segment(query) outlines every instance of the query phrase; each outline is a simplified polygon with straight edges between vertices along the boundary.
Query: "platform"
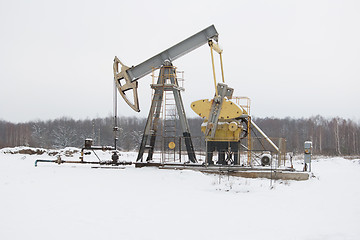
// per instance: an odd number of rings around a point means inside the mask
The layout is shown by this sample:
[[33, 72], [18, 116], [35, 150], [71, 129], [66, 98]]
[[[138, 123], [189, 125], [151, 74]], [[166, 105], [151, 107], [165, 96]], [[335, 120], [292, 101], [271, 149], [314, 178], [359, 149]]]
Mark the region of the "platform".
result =
[[248, 178], [264, 178], [278, 180], [278, 179], [285, 180], [294, 180], [299, 181], [308, 180], [311, 173], [307, 172], [297, 171], [292, 168], [285, 168], [273, 169], [269, 167], [255, 167], [233, 166], [221, 166], [217, 165], [207, 166], [201, 164], [169, 163], [164, 164], [151, 162], [150, 163], [142, 162], [136, 162], [134, 166], [138, 168], [145, 167], [156, 167], [160, 169], [186, 170], [190, 170], [199, 171], [208, 174], [220, 174]]

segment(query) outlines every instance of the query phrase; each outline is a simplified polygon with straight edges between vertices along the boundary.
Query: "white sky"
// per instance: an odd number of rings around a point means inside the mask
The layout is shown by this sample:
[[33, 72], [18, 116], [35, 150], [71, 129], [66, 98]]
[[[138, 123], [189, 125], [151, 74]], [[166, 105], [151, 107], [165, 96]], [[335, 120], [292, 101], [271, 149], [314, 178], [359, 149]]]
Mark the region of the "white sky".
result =
[[[63, 0], [59, 1], [35, 0], [0, 0], [0, 119], [17, 122], [40, 119], [45, 120], [65, 116], [80, 119], [109, 116], [112, 112], [113, 84], [112, 64], [115, 54], [128, 66], [136, 65], [214, 23], [219, 35], [220, 44], [224, 49], [223, 57], [226, 83], [235, 89], [235, 95], [251, 97], [251, 114], [259, 117], [308, 117], [319, 114], [328, 117], [337, 116], [360, 120], [359, 98], [360, 62], [360, 0], [322, 1], [310, 0], [292, 1], [288, 0], [262, 1], [251, 0], [247, 1], [162, 1], [158, 0], [146, 1], [87, 1]], [[189, 106], [192, 101], [212, 97], [214, 93], [210, 54], [209, 47], [204, 46], [172, 63], [185, 73], [185, 90], [183, 97], [188, 117], [195, 116]], [[133, 112], [122, 99], [119, 103], [120, 115], [146, 117], [150, 106], [150, 87], [151, 75], [139, 80], [140, 113]], [[220, 66], [216, 70], [220, 78]]]

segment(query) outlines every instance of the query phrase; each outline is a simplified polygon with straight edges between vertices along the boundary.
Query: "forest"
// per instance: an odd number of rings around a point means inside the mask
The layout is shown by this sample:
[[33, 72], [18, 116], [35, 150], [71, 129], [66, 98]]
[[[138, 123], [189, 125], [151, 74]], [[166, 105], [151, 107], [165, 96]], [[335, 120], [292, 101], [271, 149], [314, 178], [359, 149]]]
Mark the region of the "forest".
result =
[[[286, 138], [286, 145], [287, 151], [297, 153], [303, 153], [304, 142], [309, 140], [313, 142], [313, 153], [319, 155], [327, 155], [331, 156], [344, 155], [359, 155], [360, 151], [360, 124], [349, 119], [338, 118], [325, 118], [321, 116], [313, 116], [315, 117], [297, 119], [291, 118], [259, 118], [253, 117], [254, 122], [270, 137], [279, 138]], [[114, 134], [113, 130], [114, 122], [114, 117], [110, 117], [79, 120], [65, 117], [53, 120], [48, 120], [44, 121], [40, 120], [23, 123], [12, 123], [4, 120], [0, 120], [0, 148], [8, 147], [21, 146], [39, 147], [51, 149], [55, 149], [67, 147], [82, 147], [86, 138], [92, 138], [95, 145], [108, 146], [114, 146]], [[138, 149], [146, 122], [146, 118], [128, 117], [118, 117], [117, 121], [119, 126], [118, 137], [118, 148], [123, 151], [129, 151]], [[192, 136], [201, 136], [200, 126], [202, 122], [202, 118], [188, 118]]]

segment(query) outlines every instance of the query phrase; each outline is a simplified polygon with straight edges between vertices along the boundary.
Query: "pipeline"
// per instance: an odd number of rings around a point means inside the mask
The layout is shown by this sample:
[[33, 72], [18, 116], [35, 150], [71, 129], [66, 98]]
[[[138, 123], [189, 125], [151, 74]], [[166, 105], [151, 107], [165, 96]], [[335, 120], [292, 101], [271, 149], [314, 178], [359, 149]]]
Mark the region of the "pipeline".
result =
[[37, 167], [39, 161], [40, 162], [44, 162], [61, 164], [66, 163], [84, 164], [89, 164], [106, 165], [111, 165], [115, 166], [122, 165], [132, 165], [132, 162], [115, 162], [111, 161], [103, 162], [97, 162], [79, 161], [67, 161], [63, 160], [60, 158], [59, 158], [55, 160], [47, 160], [39, 159], [35, 161], [35, 167]]

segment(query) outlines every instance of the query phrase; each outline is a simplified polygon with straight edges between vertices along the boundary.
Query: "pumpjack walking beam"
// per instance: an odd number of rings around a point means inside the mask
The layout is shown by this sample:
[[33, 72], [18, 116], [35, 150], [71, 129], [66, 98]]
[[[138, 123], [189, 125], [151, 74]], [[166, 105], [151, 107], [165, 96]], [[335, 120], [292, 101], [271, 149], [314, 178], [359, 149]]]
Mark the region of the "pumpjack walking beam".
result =
[[[115, 56], [113, 68], [116, 85], [121, 95], [129, 106], [134, 110], [138, 112], [140, 111], [139, 107], [137, 89], [138, 84], [137, 83], [138, 80], [151, 72], [153, 68], [161, 68], [158, 84], [164, 84], [165, 79], [161, 80], [160, 78], [165, 76], [176, 76], [174, 72], [172, 73], [168, 71], [175, 71], [172, 65], [172, 60], [173, 61], [190, 52], [207, 43], [212, 40], [218, 42], [218, 34], [213, 24], [207, 28], [147, 60], [133, 67], [129, 67], [125, 65]], [[152, 160], [152, 155], [154, 150], [157, 128], [157, 122], [160, 112], [163, 99], [163, 94], [164, 88], [158, 88], [154, 86], [155, 92], [141, 143], [137, 161], [143, 158], [142, 157], [147, 146], [149, 150], [147, 160]], [[174, 95], [183, 133], [183, 137], [185, 138], [185, 143], [190, 161], [196, 162], [196, 160], [190, 133], [188, 123], [186, 118], [182, 100], [176, 78], [170, 77], [170, 81], [173, 86], [172, 90]], [[132, 103], [127, 97], [125, 92], [129, 90], [133, 90], [133, 99]], [[149, 146], [147, 145], [148, 139], [150, 142]], [[119, 68], [119, 63], [121, 66], [121, 71]]]
[[[114, 76], [116, 81], [117, 87], [121, 95], [130, 107], [134, 110], [138, 112], [140, 111], [138, 102], [137, 87], [137, 80], [143, 77], [152, 72], [152, 68], [159, 68], [163, 65], [166, 60], [171, 62], [192, 51], [205, 44], [210, 40], [218, 41], [218, 34], [213, 24], [207, 28], [160, 53], [145, 61], [133, 67], [129, 67], [125, 65], [115, 56], [113, 68], [114, 70]], [[127, 97], [126, 92], [127, 90], [132, 90], [134, 98], [132, 103]], [[119, 63], [121, 66], [121, 71], [119, 68]], [[122, 79], [126, 83], [121, 83]]]

